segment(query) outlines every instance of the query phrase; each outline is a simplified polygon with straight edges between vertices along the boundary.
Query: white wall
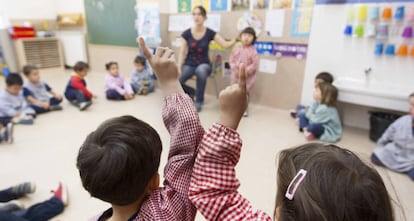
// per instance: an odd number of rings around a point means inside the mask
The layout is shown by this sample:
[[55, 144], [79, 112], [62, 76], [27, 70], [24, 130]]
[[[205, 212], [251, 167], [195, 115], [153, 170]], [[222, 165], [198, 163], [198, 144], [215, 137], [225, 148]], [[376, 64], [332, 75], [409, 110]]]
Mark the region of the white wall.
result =
[[[56, 13], [55, 0], [0, 0], [0, 14], [3, 14], [7, 16], [11, 19], [52, 19], [56, 17]], [[67, 2], [71, 2], [71, 0]]]
[[56, 13], [84, 13], [85, 9], [84, 8], [84, 0], [55, 0]]
[[[365, 67], [372, 66], [371, 80], [382, 82], [391, 82], [395, 84], [404, 86], [411, 87], [414, 81], [414, 57], [375, 57], [373, 52], [376, 39], [361, 39], [346, 37], [343, 33], [346, 23], [346, 5], [318, 5], [314, 8], [312, 25], [312, 29], [309, 41], [309, 48], [305, 72], [304, 85], [302, 93], [302, 102], [306, 104], [312, 102], [313, 80], [316, 74], [322, 71], [328, 71], [332, 73], [336, 79], [343, 77], [349, 77], [364, 80], [365, 76], [363, 71]], [[347, 111], [345, 108], [344, 113], [350, 120], [344, 119], [344, 123], [348, 125], [366, 128], [366, 108], [364, 111], [365, 115], [355, 110]], [[392, 40], [392, 43], [400, 43], [401, 38], [396, 36], [397, 41]], [[356, 120], [357, 117], [364, 117], [364, 120]], [[403, 3], [407, 5], [413, 6], [414, 4]], [[358, 125], [352, 122], [362, 122]], [[409, 45], [413, 46], [414, 40]]]

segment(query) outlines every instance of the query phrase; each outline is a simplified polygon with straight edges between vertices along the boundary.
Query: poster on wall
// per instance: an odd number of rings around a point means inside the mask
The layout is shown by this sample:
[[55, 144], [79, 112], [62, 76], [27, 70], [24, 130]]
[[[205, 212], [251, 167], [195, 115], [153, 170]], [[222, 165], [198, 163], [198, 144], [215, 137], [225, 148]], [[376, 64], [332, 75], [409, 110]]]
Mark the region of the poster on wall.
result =
[[269, 0], [253, 0], [252, 8], [255, 9], [268, 9], [269, 7]]
[[159, 3], [155, 2], [145, 2], [143, 3], [139, 3], [136, 8], [138, 17], [135, 23], [138, 31], [138, 36], [142, 36], [150, 47], [155, 47], [161, 45], [160, 24], [160, 16], [159, 18], [160, 10]]
[[210, 10], [213, 11], [227, 11], [228, 7], [227, 2], [229, 1], [225, 0], [210, 0]]
[[285, 10], [270, 10], [266, 13], [265, 28], [265, 29], [267, 36], [276, 37], [282, 37], [283, 35], [285, 20]]
[[232, 10], [249, 10], [250, 8], [250, 0], [232, 0]]
[[191, 0], [179, 0], [177, 1], [178, 3], [178, 12], [180, 13], [191, 12], [192, 8]]
[[193, 0], [192, 4], [193, 8], [197, 6], [201, 6], [200, 5], [204, 7], [207, 10], [205, 11], [210, 11], [210, 0]]
[[294, 7], [293, 11], [292, 20], [291, 37], [309, 37], [311, 26], [312, 17], [314, 4], [315, 4], [315, 0], [295, 0], [294, 3]]
[[255, 32], [256, 32], [256, 36], [260, 36], [260, 35], [262, 31], [262, 22], [258, 16], [254, 13], [248, 12], [246, 12], [238, 19], [237, 24], [237, 29], [239, 32], [246, 28], [246, 27], [250, 27], [254, 28]]
[[293, 0], [272, 0], [271, 3], [271, 8], [274, 9], [288, 9], [293, 7]]

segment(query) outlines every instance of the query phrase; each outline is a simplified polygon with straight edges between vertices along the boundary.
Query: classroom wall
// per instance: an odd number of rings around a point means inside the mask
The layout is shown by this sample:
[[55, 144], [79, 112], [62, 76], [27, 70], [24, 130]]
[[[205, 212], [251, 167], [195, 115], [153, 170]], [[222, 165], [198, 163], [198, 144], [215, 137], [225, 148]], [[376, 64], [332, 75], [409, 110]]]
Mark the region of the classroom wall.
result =
[[56, 13], [84, 13], [85, 9], [84, 8], [84, 0], [55, 0], [56, 9]]
[[[314, 9], [312, 25], [312, 31], [309, 40], [309, 44], [308, 57], [305, 72], [303, 89], [301, 99], [302, 103], [308, 104], [312, 101], [313, 85], [313, 81], [316, 74], [322, 71], [330, 71], [336, 78], [347, 77], [364, 80], [365, 76], [363, 69], [367, 67], [372, 67], [372, 72], [369, 77], [373, 80], [381, 82], [392, 82], [399, 85], [406, 86], [410, 86], [414, 81], [414, 58], [410, 57], [375, 57], [373, 53], [376, 40], [370, 39], [357, 39], [344, 36], [343, 31], [346, 24], [346, 4], [340, 5], [316, 5]], [[368, 110], [373, 108], [348, 104], [344, 104], [341, 111], [343, 114], [344, 124], [347, 125], [362, 128], [369, 128], [369, 119]], [[404, 3], [404, 5], [414, 5], [411, 3]], [[401, 5], [396, 3], [391, 6]], [[397, 44], [400, 42], [392, 42]]]
[[[3, 14], [11, 19], [47, 19], [56, 18], [56, 7], [55, 0], [35, 0], [33, 1], [29, 0], [0, 0], [0, 14]], [[66, 1], [71, 3], [72, 1]]]

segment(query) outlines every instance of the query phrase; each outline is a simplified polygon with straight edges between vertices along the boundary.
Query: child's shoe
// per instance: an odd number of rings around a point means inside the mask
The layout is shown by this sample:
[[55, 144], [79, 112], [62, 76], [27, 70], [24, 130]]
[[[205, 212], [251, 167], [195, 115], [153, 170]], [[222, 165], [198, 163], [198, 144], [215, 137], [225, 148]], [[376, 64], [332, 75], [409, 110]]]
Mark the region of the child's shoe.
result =
[[25, 182], [20, 184], [19, 184], [12, 187], [12, 191], [17, 197], [18, 198], [30, 193], [34, 193], [36, 189], [36, 186], [34, 182]]
[[33, 117], [29, 115], [24, 115], [26, 116], [23, 116], [19, 118], [18, 118], [16, 123], [18, 124], [27, 125], [31, 125], [35, 122], [34, 121]]
[[51, 192], [55, 194], [53, 195], [60, 200], [64, 205], [65, 206], [67, 206], [69, 201], [68, 197], [67, 188], [65, 185], [60, 182], [56, 190], [52, 190]]
[[196, 101], [195, 104], [195, 105], [197, 112], [200, 112], [202, 109], [202, 102], [200, 102]]
[[92, 102], [88, 101], [84, 102], [81, 102], [79, 105], [80, 112], [81, 111], [86, 110], [90, 105], [91, 107]]
[[246, 110], [243, 115], [243, 117], [248, 117], [248, 111]]
[[290, 115], [294, 120], [295, 118], [296, 120], [297, 116], [296, 110], [292, 110], [294, 109], [290, 110]]
[[1, 203], [0, 206], [0, 211], [11, 212], [24, 209], [24, 206], [20, 201], [14, 200], [4, 203]]
[[312, 141], [316, 139], [314, 135], [311, 133], [305, 130], [304, 133], [304, 135], [307, 141]]
[[62, 106], [58, 105], [51, 105], [50, 108], [51, 111], [58, 111], [63, 109]]

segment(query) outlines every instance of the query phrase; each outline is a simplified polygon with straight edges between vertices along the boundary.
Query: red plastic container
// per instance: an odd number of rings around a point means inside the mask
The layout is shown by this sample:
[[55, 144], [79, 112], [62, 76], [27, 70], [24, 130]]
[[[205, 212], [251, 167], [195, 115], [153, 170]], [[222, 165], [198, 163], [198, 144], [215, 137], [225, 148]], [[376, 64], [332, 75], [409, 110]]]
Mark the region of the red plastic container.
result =
[[31, 38], [36, 36], [36, 33], [34, 28], [32, 27], [19, 27], [15, 26], [11, 28], [10, 27], [9, 31], [12, 39], [27, 38]]

